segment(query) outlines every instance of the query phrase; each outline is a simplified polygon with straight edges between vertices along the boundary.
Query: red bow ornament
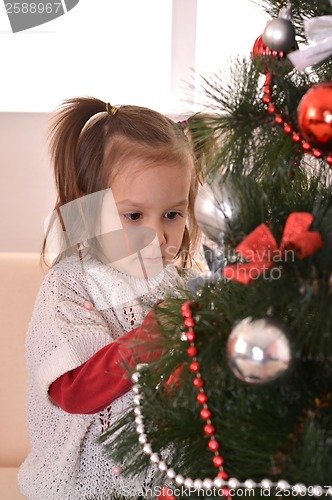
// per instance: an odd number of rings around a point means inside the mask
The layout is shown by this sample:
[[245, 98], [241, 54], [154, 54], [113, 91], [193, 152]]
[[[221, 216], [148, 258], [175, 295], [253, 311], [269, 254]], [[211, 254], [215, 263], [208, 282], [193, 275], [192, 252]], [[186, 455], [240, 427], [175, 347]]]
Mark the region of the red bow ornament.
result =
[[311, 231], [308, 230], [312, 223], [314, 218], [312, 214], [305, 212], [293, 212], [287, 219], [279, 248], [269, 228], [264, 223], [259, 226], [244, 239], [236, 248], [236, 252], [249, 262], [224, 267], [223, 276], [229, 279], [232, 279], [243, 284], [248, 284], [252, 282], [265, 272], [277, 266], [279, 262], [286, 262], [290, 254], [293, 260], [295, 254], [298, 258], [302, 259], [311, 255], [320, 249], [323, 245], [323, 241], [319, 232]]

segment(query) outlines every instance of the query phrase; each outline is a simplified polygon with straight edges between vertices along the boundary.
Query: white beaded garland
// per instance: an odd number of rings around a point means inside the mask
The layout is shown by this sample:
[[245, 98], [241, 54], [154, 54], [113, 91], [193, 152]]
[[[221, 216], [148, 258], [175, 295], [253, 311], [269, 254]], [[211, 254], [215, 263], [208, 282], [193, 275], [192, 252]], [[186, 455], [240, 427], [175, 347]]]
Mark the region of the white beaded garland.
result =
[[209, 478], [205, 478], [203, 481], [203, 488], [210, 489], [212, 489], [214, 485], [214, 484], [213, 480]]
[[288, 482], [284, 480], [279, 480], [277, 484], [277, 488], [281, 490], [286, 490], [290, 488], [290, 486]]
[[176, 477], [176, 474], [174, 470], [170, 468], [170, 469], [167, 470], [166, 474], [168, 478], [173, 479]]
[[217, 477], [214, 480], [214, 486], [219, 489], [220, 488], [224, 486], [225, 486], [226, 482], [221, 478]]
[[144, 419], [142, 415], [137, 415], [135, 418], [135, 422], [137, 425], [142, 424], [144, 423]]
[[194, 482], [194, 487], [198, 490], [202, 489], [203, 487], [203, 481], [200, 479], [195, 479]]
[[179, 476], [178, 474], [175, 478], [175, 481], [178, 486], [182, 486], [184, 483], [184, 478], [183, 476], [179, 474]]
[[138, 434], [144, 434], [145, 432], [145, 428], [143, 424], [140, 424], [136, 425], [136, 430]]
[[[257, 483], [250, 478], [242, 482], [235, 478], [230, 478], [228, 481], [218, 477], [213, 479], [207, 478], [203, 480], [199, 479], [192, 480], [191, 478], [185, 478], [181, 475], [176, 473], [174, 469], [168, 467], [166, 463], [162, 461], [157, 453], [152, 451], [152, 447], [148, 440], [143, 424], [144, 420], [140, 403], [145, 399], [142, 393], [142, 386], [136, 383], [141, 376], [140, 372], [149, 365], [141, 364], [136, 366], [137, 371], [133, 374], [132, 379], [135, 383], [132, 388], [135, 393], [139, 394], [139, 398], [134, 398], [134, 404], [136, 405], [134, 409], [136, 428], [138, 435], [138, 441], [143, 447], [143, 452], [150, 456], [150, 461], [157, 464], [160, 471], [164, 472], [169, 479], [174, 480], [178, 486], [184, 486], [189, 489], [193, 487], [197, 490], [204, 489], [211, 489], [215, 486], [216, 488], [229, 487], [235, 489], [242, 487], [250, 490], [259, 487], [263, 489], [269, 489], [275, 487], [281, 490], [295, 490], [301, 493], [306, 492], [307, 488], [304, 484], [299, 483], [292, 487], [286, 480], [280, 480], [276, 483], [266, 478]], [[317, 485], [312, 487], [312, 496], [320, 497], [325, 493], [331, 496], [330, 489]], [[206, 423], [211, 424], [210, 419]], [[142, 433], [142, 427], [144, 430]]]
[[228, 481], [228, 483], [229, 487], [234, 488], [238, 488], [240, 483], [239, 482], [236, 478], [230, 478]]
[[299, 495], [304, 494], [306, 493], [306, 489], [305, 485], [301, 483], [297, 483], [294, 487], [294, 491], [298, 492]]
[[139, 443], [142, 444], [146, 444], [148, 442], [148, 438], [146, 434], [141, 434], [138, 439]]
[[144, 443], [145, 445], [148, 441], [148, 436], [145, 434], [141, 434], [138, 439], [138, 442], [143, 445]]
[[133, 383], [137, 383], [139, 380], [141, 376], [142, 375], [138, 372], [134, 372], [136, 373], [133, 373], [131, 378]]
[[322, 496], [323, 492], [323, 490], [321, 486], [319, 485], [314, 485], [312, 488], [312, 492], [314, 496], [318, 497]]
[[270, 489], [272, 485], [272, 482], [268, 479], [263, 479], [261, 482], [261, 487], [264, 489]]
[[253, 480], [249, 479], [248, 479], [244, 482], [244, 486], [248, 489], [252, 489], [256, 487], [257, 486], [255, 482]]
[[186, 478], [184, 482], [184, 486], [188, 489], [192, 489], [194, 486], [194, 481], [190, 478]]
[[139, 373], [143, 371], [148, 368], [149, 365], [146, 363], [140, 363], [136, 365], [136, 369]]
[[168, 468], [166, 463], [164, 461], [160, 461], [158, 465], [159, 470], [163, 472], [166, 472]]
[[155, 464], [156, 464], [160, 461], [159, 456], [157, 453], [152, 453], [150, 457], [150, 461]]
[[145, 443], [147, 444], [144, 444], [143, 448], [143, 452], [146, 454], [151, 455], [152, 453], [152, 448], [150, 443]]
[[133, 399], [133, 401], [135, 405], [139, 405], [142, 399], [142, 395], [140, 394], [136, 394]]

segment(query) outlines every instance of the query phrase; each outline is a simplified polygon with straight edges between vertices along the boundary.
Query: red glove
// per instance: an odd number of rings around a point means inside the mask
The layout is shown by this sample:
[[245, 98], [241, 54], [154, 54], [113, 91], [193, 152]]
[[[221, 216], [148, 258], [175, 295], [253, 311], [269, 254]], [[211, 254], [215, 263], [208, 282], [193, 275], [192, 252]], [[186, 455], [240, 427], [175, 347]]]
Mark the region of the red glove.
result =
[[158, 328], [154, 313], [150, 312], [146, 317], [141, 327], [132, 330], [125, 334], [119, 339], [101, 349], [82, 365], [62, 375], [49, 386], [49, 397], [66, 412], [74, 414], [87, 414], [98, 413], [107, 407], [116, 399], [130, 390], [132, 385], [128, 370], [135, 367], [137, 363], [150, 363], [159, 359], [163, 352], [161, 347], [163, 338]]

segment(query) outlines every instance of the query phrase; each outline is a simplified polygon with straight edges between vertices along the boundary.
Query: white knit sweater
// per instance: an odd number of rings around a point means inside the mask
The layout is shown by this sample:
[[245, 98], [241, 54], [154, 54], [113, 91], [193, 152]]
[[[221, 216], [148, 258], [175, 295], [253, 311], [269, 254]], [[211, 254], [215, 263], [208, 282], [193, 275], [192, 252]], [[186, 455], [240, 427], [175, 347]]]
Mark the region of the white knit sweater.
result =
[[[23, 494], [30, 500], [63, 500], [108, 499], [112, 493], [137, 497], [140, 486], [136, 481], [115, 473], [114, 467], [122, 464], [115, 464], [105, 456], [102, 445], [96, 442], [101, 434], [132, 402], [133, 395], [132, 391], [119, 398], [101, 413], [89, 415], [75, 415], [67, 413], [55, 405], [47, 395], [50, 384], [63, 374], [83, 364], [95, 353], [130, 330], [141, 325], [144, 318], [154, 304], [164, 298], [176, 285], [185, 286], [174, 265], [169, 265], [158, 275], [148, 281], [120, 273], [113, 268], [91, 258], [84, 259], [84, 267], [75, 255], [65, 259], [51, 269], [45, 278], [37, 297], [26, 341], [26, 359], [29, 377], [28, 388], [28, 428], [32, 449], [19, 471], [19, 483]], [[93, 310], [88, 310], [85, 306], [87, 300], [94, 304]]]

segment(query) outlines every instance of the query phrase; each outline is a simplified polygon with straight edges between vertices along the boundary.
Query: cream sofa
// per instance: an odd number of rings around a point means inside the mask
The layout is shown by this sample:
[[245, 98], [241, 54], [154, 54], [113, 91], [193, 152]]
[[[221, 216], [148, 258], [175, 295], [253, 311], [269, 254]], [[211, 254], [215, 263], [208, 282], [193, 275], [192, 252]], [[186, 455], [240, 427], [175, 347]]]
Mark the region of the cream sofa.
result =
[[26, 429], [25, 401], [26, 381], [26, 374], [24, 354], [24, 347], [25, 337], [34, 302], [45, 271], [40, 264], [39, 253], [0, 253], [0, 315], [1, 319], [0, 334], [0, 500], [17, 500], [26, 498], [19, 492], [17, 481], [17, 474], [18, 468], [28, 453], [29, 445]]

